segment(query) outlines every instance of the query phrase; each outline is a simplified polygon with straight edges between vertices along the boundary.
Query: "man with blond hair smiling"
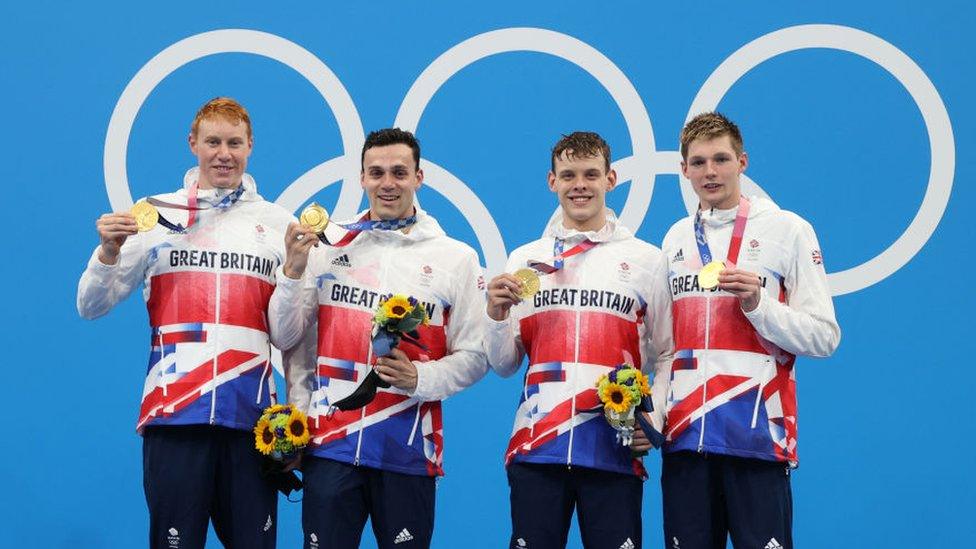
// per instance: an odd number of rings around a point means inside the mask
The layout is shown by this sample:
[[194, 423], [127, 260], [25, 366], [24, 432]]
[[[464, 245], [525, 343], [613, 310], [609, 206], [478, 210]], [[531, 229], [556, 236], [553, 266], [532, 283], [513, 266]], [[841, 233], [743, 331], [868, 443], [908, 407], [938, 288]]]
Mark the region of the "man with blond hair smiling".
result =
[[665, 544], [671, 549], [724, 548], [729, 534], [736, 548], [788, 549], [792, 547], [792, 501], [789, 474], [797, 464], [797, 408], [794, 371], [795, 355], [830, 356], [839, 343], [840, 331], [835, 318], [820, 247], [811, 225], [797, 215], [781, 209], [766, 198], [742, 195], [740, 179], [749, 162], [738, 127], [720, 113], [705, 113], [692, 118], [681, 132], [682, 171], [699, 197], [698, 212], [673, 224], [662, 244], [674, 319], [674, 361], [655, 374], [653, 393], [667, 395], [662, 478]]

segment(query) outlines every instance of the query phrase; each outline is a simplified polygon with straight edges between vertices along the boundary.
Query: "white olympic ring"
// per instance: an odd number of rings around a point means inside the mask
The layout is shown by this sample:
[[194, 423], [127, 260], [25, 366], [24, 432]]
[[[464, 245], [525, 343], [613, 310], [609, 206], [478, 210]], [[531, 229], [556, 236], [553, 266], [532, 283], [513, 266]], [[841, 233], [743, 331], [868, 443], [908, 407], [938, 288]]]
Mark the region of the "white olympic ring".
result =
[[[735, 52], [716, 69], [701, 87], [689, 110], [686, 121], [701, 112], [713, 110], [735, 82], [756, 66], [775, 56], [800, 49], [827, 48], [850, 52], [870, 60], [885, 69], [905, 87], [921, 111], [930, 142], [931, 164], [928, 185], [921, 205], [910, 225], [898, 239], [879, 255], [855, 267], [827, 275], [833, 295], [842, 295], [866, 288], [886, 278], [904, 266], [926, 243], [941, 220], [950, 197], [955, 163], [955, 146], [950, 119], [938, 91], [919, 66], [900, 50], [878, 37], [853, 28], [834, 25], [803, 25], [783, 29], [763, 36], [747, 44]], [[679, 173], [681, 191], [688, 211], [693, 212], [697, 206], [697, 199], [688, 181]], [[743, 187], [748, 189], [753, 183], [747, 178]]]
[[[833, 25], [805, 25], [783, 29], [758, 38], [736, 51], [709, 76], [692, 103], [688, 116], [715, 108], [734, 83], [751, 69], [781, 53], [808, 48], [830, 48], [855, 53], [884, 67], [907, 89], [922, 112], [930, 140], [932, 163], [928, 185], [921, 207], [909, 227], [887, 250], [857, 267], [828, 275], [835, 296], [869, 287], [894, 273], [914, 256], [929, 239], [943, 216], [951, 189], [955, 161], [952, 128], [940, 95], [922, 70], [902, 52], [880, 38], [852, 28]], [[337, 218], [352, 216], [363, 197], [358, 181], [358, 151], [365, 137], [356, 108], [338, 78], [315, 56], [294, 43], [268, 33], [238, 29], [207, 32], [187, 38], [166, 48], [147, 63], [124, 90], [109, 122], [105, 150], [105, 179], [113, 210], [127, 209], [132, 203], [125, 168], [127, 141], [137, 112], [148, 95], [163, 78], [190, 61], [218, 53], [239, 52], [262, 55], [292, 67], [313, 84], [333, 110], [339, 125], [344, 154], [318, 165], [296, 179], [275, 201], [292, 212], [318, 191], [337, 182], [343, 183], [334, 213]], [[626, 226], [639, 227], [650, 205], [655, 175], [679, 175], [683, 198], [690, 212], [697, 206], [697, 199], [682, 176], [678, 151], [656, 151], [650, 118], [636, 90], [624, 73], [598, 50], [565, 34], [538, 28], [510, 28], [480, 34], [456, 45], [434, 60], [412, 85], [399, 108], [394, 125], [414, 131], [428, 103], [447, 80], [475, 61], [500, 53], [522, 51], [546, 53], [570, 61], [592, 75], [608, 91], [622, 112], [631, 138], [634, 154], [613, 163], [621, 181], [632, 181], [620, 219]], [[507, 254], [497, 224], [475, 193], [446, 169], [426, 159], [421, 163], [428, 176], [425, 183], [457, 206], [476, 233], [489, 273], [501, 272]], [[766, 192], [748, 177], [742, 178], [745, 192], [766, 196]]]
[[[408, 91], [396, 115], [394, 126], [410, 131], [416, 131], [425, 108], [444, 83], [463, 69], [477, 61], [497, 54], [521, 51], [544, 53], [564, 59], [580, 67], [596, 79], [608, 92], [619, 107], [626, 122], [635, 154], [626, 159], [628, 171], [618, 179], [622, 182], [633, 179], [625, 206], [620, 217], [622, 224], [638, 228], [648, 209], [653, 191], [654, 177], [652, 162], [655, 150], [651, 121], [636, 89], [623, 72], [609, 59], [600, 52], [582, 41], [561, 33], [537, 28], [509, 28], [484, 33], [465, 40], [442, 54], [423, 71]], [[498, 228], [481, 202], [461, 181], [444, 171], [444, 175], [449, 176], [457, 188], [464, 188], [465, 192], [453, 191], [472, 197], [472, 202], [453, 202], [469, 220], [482, 246], [488, 273], [501, 273], [508, 257]], [[473, 223], [469, 216], [491, 220], [491, 227]]]
[[[294, 43], [272, 34], [253, 30], [229, 29], [203, 33], [186, 38], [168, 47], [155, 56], [141, 68], [125, 88], [114, 109], [108, 125], [104, 154], [104, 171], [106, 188], [112, 208], [116, 211], [127, 210], [133, 203], [126, 170], [126, 156], [129, 137], [137, 114], [149, 95], [164, 78], [187, 63], [211, 55], [223, 53], [249, 53], [263, 56], [282, 63], [298, 72], [320, 93], [335, 114], [345, 154], [358, 151], [365, 139], [360, 117], [351, 98], [339, 79], [320, 59]], [[358, 166], [344, 165], [346, 178], [338, 202], [349, 215], [357, 210], [362, 197], [361, 188], [358, 184]]]

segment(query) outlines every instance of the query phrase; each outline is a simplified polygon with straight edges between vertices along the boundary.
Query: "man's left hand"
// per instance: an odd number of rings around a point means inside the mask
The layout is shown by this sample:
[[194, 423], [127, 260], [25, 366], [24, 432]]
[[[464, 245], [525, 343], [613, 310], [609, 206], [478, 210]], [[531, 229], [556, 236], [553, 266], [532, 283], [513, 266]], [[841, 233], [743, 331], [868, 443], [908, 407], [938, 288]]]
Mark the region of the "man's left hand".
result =
[[374, 368], [381, 379], [386, 382], [402, 390], [409, 392], [413, 392], [417, 387], [418, 376], [416, 367], [403, 351], [397, 348], [393, 348], [389, 356], [377, 358], [376, 366]]
[[737, 269], [723, 269], [719, 275], [719, 289], [727, 291], [734, 294], [739, 300], [741, 309], [745, 312], [750, 312], [754, 310], [758, 307], [760, 296], [762, 290], [760, 278], [757, 274]]

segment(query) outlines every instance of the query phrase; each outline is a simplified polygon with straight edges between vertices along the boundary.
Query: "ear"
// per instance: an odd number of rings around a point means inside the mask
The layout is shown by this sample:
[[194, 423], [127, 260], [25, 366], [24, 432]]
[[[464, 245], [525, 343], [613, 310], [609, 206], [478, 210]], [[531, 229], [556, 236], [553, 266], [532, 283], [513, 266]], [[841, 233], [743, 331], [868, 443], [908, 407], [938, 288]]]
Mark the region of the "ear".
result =
[[608, 192], [615, 188], [617, 181], [617, 176], [616, 171], [612, 169], [607, 173], [607, 178], [608, 184], [606, 190]]
[[549, 188], [552, 192], [556, 193], [556, 178], [555, 174], [550, 170], [547, 175], [547, 180]]
[[360, 176], [360, 180], [361, 186], [364, 190], [366, 188], [365, 177], [365, 171], [361, 169]]
[[196, 138], [192, 132], [188, 135], [188, 143], [191, 151], [195, 156], [196, 154]]
[[681, 172], [683, 176], [687, 179], [690, 179], [688, 175], [688, 166], [686, 161], [682, 160], [680, 164], [681, 168]]
[[739, 174], [744, 173], [748, 165], [748, 155], [744, 150], [739, 156], [739, 161], [740, 165]]

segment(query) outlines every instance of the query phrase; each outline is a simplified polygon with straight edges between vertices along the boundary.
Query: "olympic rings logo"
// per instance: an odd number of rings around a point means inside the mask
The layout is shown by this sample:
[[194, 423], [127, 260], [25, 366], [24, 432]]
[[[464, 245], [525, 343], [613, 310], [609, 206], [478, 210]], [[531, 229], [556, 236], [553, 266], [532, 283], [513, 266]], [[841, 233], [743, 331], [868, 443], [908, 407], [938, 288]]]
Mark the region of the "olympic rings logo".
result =
[[[709, 76], [690, 105], [686, 120], [703, 111], [715, 109], [723, 97], [742, 76], [765, 61], [783, 53], [812, 48], [826, 48], [854, 53], [883, 67], [905, 87], [920, 110], [927, 130], [932, 155], [929, 177], [922, 203], [908, 228], [879, 255], [853, 268], [827, 275], [834, 295], [852, 293], [884, 280], [910, 261], [932, 235], [948, 205], [955, 169], [955, 149], [951, 123], [938, 91], [918, 65], [900, 50], [878, 37], [853, 28], [834, 25], [803, 25], [785, 28], [760, 37], [738, 49]], [[247, 53], [267, 57], [287, 65], [308, 80], [323, 97], [337, 119], [344, 154], [313, 167], [288, 186], [275, 201], [292, 212], [322, 188], [342, 182], [334, 214], [338, 218], [353, 216], [363, 197], [359, 179], [358, 152], [366, 137], [355, 104], [337, 76], [319, 59], [296, 43], [266, 32], [232, 29], [207, 32], [188, 37], [164, 49], [139, 70], [120, 96], [109, 122], [104, 151], [104, 173], [110, 204], [115, 211], [128, 209], [133, 204], [126, 171], [127, 144], [136, 115], [148, 96], [164, 78], [186, 64], [206, 56], [224, 53]], [[650, 117], [633, 84], [613, 62], [596, 49], [568, 35], [540, 28], [508, 28], [480, 34], [461, 42], [440, 55], [417, 77], [401, 104], [393, 125], [415, 132], [426, 106], [445, 82], [467, 66], [492, 55], [520, 51], [543, 53], [567, 60], [590, 74], [607, 90], [624, 117], [635, 154], [612, 163], [620, 182], [631, 181], [620, 219], [627, 226], [638, 227], [649, 209], [656, 175], [678, 175], [685, 206], [691, 214], [697, 207], [697, 199], [688, 181], [680, 174], [680, 152], [656, 150]], [[497, 223], [477, 195], [453, 174], [428, 159], [420, 163], [426, 174], [425, 184], [455, 204], [474, 230], [490, 273], [502, 272], [507, 255]], [[742, 181], [744, 193], [769, 196], [757, 183], [745, 176]]]

